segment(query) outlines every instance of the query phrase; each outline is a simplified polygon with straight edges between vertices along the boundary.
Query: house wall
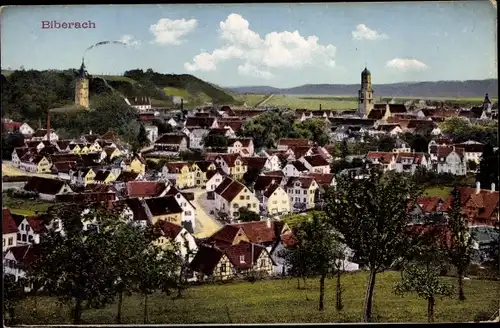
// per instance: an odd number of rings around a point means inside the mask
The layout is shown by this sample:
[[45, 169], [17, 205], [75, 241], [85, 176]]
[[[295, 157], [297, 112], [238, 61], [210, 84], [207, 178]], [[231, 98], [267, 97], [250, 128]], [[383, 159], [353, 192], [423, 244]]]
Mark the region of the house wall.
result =
[[223, 180], [224, 178], [218, 173], [217, 173], [213, 175], [210, 180], [207, 181], [206, 186], [206, 191], [209, 192], [213, 192]]
[[46, 159], [48, 158], [43, 157], [40, 161], [37, 166], [36, 172], [39, 173], [50, 173], [50, 171], [52, 164]]
[[34, 243], [38, 243], [39, 241], [39, 235], [35, 234], [33, 230], [26, 219], [24, 219], [18, 227], [18, 232], [16, 235], [17, 245], [24, 244]]
[[157, 222], [161, 220], [168, 222], [175, 223], [173, 224], [181, 225], [182, 217], [182, 213], [174, 213], [176, 214], [171, 214], [155, 216], [152, 217], [152, 223], [153, 225]]
[[284, 167], [282, 171], [286, 177], [294, 177], [299, 176], [301, 175], [299, 171], [295, 168], [295, 166], [289, 163]]
[[247, 166], [243, 164], [243, 162], [239, 159], [237, 159], [234, 163], [233, 167], [230, 167], [229, 173], [233, 179], [237, 180], [241, 180], [243, 177], [243, 176], [247, 170]]
[[11, 160], [14, 167], [19, 167], [20, 163], [20, 160], [18, 156], [17, 157], [17, 152], [15, 151], [12, 152]]
[[134, 158], [131, 162], [129, 166], [128, 165], [125, 170], [130, 171], [143, 174], [145, 173], [146, 165], [136, 158]]
[[460, 157], [457, 153], [453, 152], [451, 152], [446, 158], [446, 162], [444, 163], [438, 163], [437, 169], [439, 174], [440, 173], [450, 173], [456, 175], [465, 175], [466, 173], [466, 163], [462, 161]]
[[255, 195], [247, 188], [245, 187], [232, 201], [229, 205], [230, 209], [229, 215], [234, 218], [239, 216], [239, 208], [245, 207], [249, 210], [254, 212], [259, 213], [259, 202]]
[[21, 278], [25, 278], [25, 274], [24, 270], [22, 270], [16, 267], [17, 265], [17, 261], [11, 252], [7, 252], [3, 260], [3, 263], [4, 275], [10, 274], [15, 276], [15, 280], [18, 281], [20, 277]]
[[287, 193], [283, 188], [279, 187], [275, 191], [267, 200], [267, 205], [266, 209], [269, 214], [280, 214], [289, 213], [291, 210], [290, 203], [290, 199]]
[[290, 205], [292, 210], [295, 209], [294, 205], [300, 203], [306, 203], [306, 209], [311, 209], [315, 207], [315, 201], [314, 203], [315, 196], [315, 192], [318, 188], [318, 185], [314, 181], [308, 189], [302, 188], [301, 183], [297, 182], [293, 187], [288, 188], [287, 192], [290, 198]]
[[3, 251], [11, 247], [17, 246], [17, 238], [16, 233], [11, 233], [9, 234], [3, 234]]
[[226, 280], [234, 278], [236, 273], [234, 267], [231, 263], [227, 257], [227, 256], [223, 255], [213, 271], [212, 276], [215, 280]]
[[30, 135], [34, 133], [35, 132], [27, 123], [23, 123], [19, 129], [20, 132], [24, 135]]
[[196, 224], [195, 215], [196, 209], [181, 193], [179, 193], [175, 195], [175, 199], [176, 201], [182, 209], [183, 211], [181, 215], [181, 220], [182, 222], [186, 221], [191, 222], [193, 229], [194, 229]]

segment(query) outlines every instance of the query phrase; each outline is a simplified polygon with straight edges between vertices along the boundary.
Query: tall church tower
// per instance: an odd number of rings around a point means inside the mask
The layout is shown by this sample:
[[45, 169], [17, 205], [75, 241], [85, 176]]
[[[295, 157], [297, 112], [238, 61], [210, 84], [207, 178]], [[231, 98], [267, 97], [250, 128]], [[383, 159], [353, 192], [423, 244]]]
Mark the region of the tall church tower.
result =
[[371, 74], [369, 70], [365, 67], [361, 74], [361, 88], [358, 92], [359, 114], [366, 117], [374, 107], [374, 102], [373, 91], [371, 81]]
[[485, 98], [483, 102], [483, 112], [484, 110], [487, 114], [491, 114], [492, 108], [492, 104], [489, 98], [488, 93], [486, 93]]
[[87, 109], [89, 108], [89, 81], [88, 74], [85, 68], [83, 60], [76, 80], [75, 91], [75, 104], [83, 107]]

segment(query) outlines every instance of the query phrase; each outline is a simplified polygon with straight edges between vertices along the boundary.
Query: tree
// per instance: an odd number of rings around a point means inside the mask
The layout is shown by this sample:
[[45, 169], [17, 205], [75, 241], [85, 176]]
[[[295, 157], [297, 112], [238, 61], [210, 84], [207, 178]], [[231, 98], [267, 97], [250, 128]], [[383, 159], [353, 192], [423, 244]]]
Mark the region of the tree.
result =
[[[84, 309], [88, 307], [99, 308], [112, 300], [113, 296], [114, 275], [110, 274], [110, 268], [114, 267], [109, 252], [112, 247], [112, 241], [105, 232], [112, 221], [106, 222], [107, 218], [97, 214], [97, 210], [88, 211], [84, 204], [63, 204], [51, 206], [45, 219], [61, 219], [65, 233], [51, 232], [40, 243], [40, 255], [36, 260], [28, 273], [30, 278], [44, 283], [42, 288], [59, 297], [60, 301], [67, 304], [73, 304], [72, 317], [73, 323], [77, 324], [81, 322], [81, 316]], [[99, 232], [83, 230], [82, 219], [97, 220]]]
[[3, 133], [2, 136], [2, 159], [11, 160], [14, 149], [20, 147], [24, 147], [24, 138], [23, 134], [17, 131], [18, 132], [8, 133]]
[[260, 221], [260, 219], [261, 219], [259, 214], [253, 211], [252, 211], [245, 207], [243, 207], [239, 209], [239, 219], [243, 222]]
[[158, 128], [158, 134], [161, 135], [173, 132], [173, 127], [169, 124], [162, 120], [155, 118], [152, 120], [152, 124]]
[[341, 157], [344, 161], [349, 154], [349, 150], [347, 142], [347, 140], [345, 139], [341, 141], [340, 148]]
[[15, 309], [18, 302], [25, 297], [24, 288], [23, 284], [19, 281], [16, 281], [16, 277], [11, 274], [5, 274], [3, 278], [4, 280], [3, 290], [4, 306], [4, 313], [8, 314], [9, 318], [8, 324], [15, 325], [16, 323], [16, 316]]
[[306, 139], [311, 139], [320, 146], [324, 146], [329, 143], [328, 129], [327, 124], [325, 120], [321, 119], [313, 118], [315, 119], [309, 119], [302, 122], [298, 124], [296, 128], [299, 130], [304, 130], [309, 132], [312, 138], [302, 137]]
[[302, 256], [306, 258], [309, 266], [310, 273], [319, 275], [320, 279], [319, 311], [324, 311], [324, 303], [325, 281], [327, 275], [333, 272], [336, 260], [338, 258], [339, 248], [338, 238], [331, 228], [320, 215], [315, 214], [311, 221], [304, 221], [299, 226], [297, 236], [303, 252]]
[[138, 137], [137, 135], [137, 140], [138, 144], [141, 148], [148, 145], [150, 142], [149, 137], [148, 139], [148, 134], [143, 124], [141, 124], [139, 130]]
[[487, 143], [484, 147], [483, 151], [479, 165], [479, 170], [476, 176], [477, 181], [479, 181], [482, 186], [488, 188], [494, 182], [497, 186], [499, 181], [498, 174], [498, 153], [495, 153], [491, 144]]
[[478, 166], [479, 165], [475, 162], [477, 161], [472, 160], [468, 160], [467, 162], [467, 166], [468, 170], [475, 172], [477, 170]]
[[224, 151], [227, 149], [228, 145], [228, 139], [224, 135], [216, 134], [209, 134], [205, 136], [203, 140], [203, 144], [205, 148], [211, 148], [217, 151]]
[[352, 250], [357, 262], [367, 267], [370, 272], [365, 297], [363, 318], [365, 322], [371, 321], [372, 313], [373, 295], [377, 273], [382, 272], [388, 268], [399, 258], [405, 254], [407, 245], [404, 229], [411, 220], [407, 209], [410, 204], [415, 204], [421, 190], [414, 185], [411, 180], [396, 174], [385, 173], [372, 169], [367, 171], [368, 177], [364, 179], [357, 179], [352, 175], [341, 176], [338, 180], [337, 188], [328, 190], [326, 197], [327, 201], [326, 214], [329, 222], [341, 236], [340, 241]]
[[395, 145], [395, 140], [393, 137], [389, 136], [382, 136], [381, 138], [376, 141], [378, 151], [385, 152], [391, 152]]
[[461, 209], [461, 200], [458, 188], [454, 188], [452, 192], [452, 201], [451, 208], [448, 214], [448, 222], [451, 232], [451, 242], [447, 249], [447, 253], [450, 263], [456, 268], [458, 280], [458, 297], [461, 301], [465, 300], [465, 297], [463, 289], [463, 280], [466, 271], [471, 262], [474, 250], [473, 247], [473, 238], [469, 231], [466, 218]]
[[412, 259], [407, 264], [402, 272], [401, 281], [395, 284], [394, 291], [396, 294], [403, 295], [406, 293], [415, 293], [421, 298], [427, 300], [427, 307], [428, 323], [434, 322], [434, 309], [437, 296], [448, 297], [454, 293], [452, 287], [444, 283], [440, 279], [440, 274], [444, 265], [446, 256], [441, 249], [442, 243], [440, 239], [442, 236], [439, 232], [439, 228], [417, 236], [415, 244], [413, 244], [410, 253]]

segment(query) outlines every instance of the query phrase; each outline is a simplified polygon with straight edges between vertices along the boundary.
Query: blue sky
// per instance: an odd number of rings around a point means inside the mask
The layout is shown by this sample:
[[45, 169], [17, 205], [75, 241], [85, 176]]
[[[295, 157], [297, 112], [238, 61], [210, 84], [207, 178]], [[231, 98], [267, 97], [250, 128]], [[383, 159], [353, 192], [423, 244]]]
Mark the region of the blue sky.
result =
[[[83, 6], [27, 6], [3, 8], [1, 22], [1, 57], [2, 69], [18, 69], [22, 65], [26, 69], [62, 69], [79, 67], [84, 50], [91, 45], [104, 40], [125, 40], [129, 46], [107, 45], [88, 51], [84, 57], [90, 74], [122, 74], [126, 69], [149, 68], [162, 73], [189, 74], [222, 86], [267, 85], [278, 87], [290, 87], [310, 83], [359, 83], [361, 70], [367, 65], [371, 72], [374, 84], [415, 81], [459, 80], [497, 78], [496, 11], [488, 0], [464, 2], [291, 4], [183, 5]], [[41, 22], [54, 20], [60, 22], [95, 22], [95, 29], [41, 29]]]

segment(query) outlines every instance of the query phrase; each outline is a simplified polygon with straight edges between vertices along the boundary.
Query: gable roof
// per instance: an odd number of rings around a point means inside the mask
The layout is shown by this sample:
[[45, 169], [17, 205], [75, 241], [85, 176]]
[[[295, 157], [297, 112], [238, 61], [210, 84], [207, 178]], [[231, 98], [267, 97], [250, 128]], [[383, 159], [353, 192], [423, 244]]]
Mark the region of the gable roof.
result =
[[139, 174], [138, 172], [128, 171], [122, 171], [116, 180], [118, 182], [127, 182], [134, 181], [138, 178]]
[[191, 116], [187, 118], [185, 125], [186, 128], [200, 128], [198, 127], [204, 128], [211, 127], [216, 119], [215, 117], [205, 116]]
[[308, 170], [302, 162], [298, 160], [297, 160], [287, 164], [290, 164], [296, 168], [299, 172], [303, 172], [308, 171]]
[[248, 166], [249, 170], [250, 168], [263, 169], [267, 161], [267, 158], [265, 157], [251, 156], [253, 157], [243, 157], [242, 160], [244, 164]]
[[311, 141], [307, 139], [291, 138], [283, 138], [278, 141], [278, 145], [280, 146], [293, 147], [308, 147], [312, 145], [312, 143]]
[[386, 112], [386, 108], [384, 103], [383, 107], [384, 106], [383, 110], [381, 107], [380, 109], [376, 107], [379, 104], [375, 104], [375, 106], [369, 113], [367, 117], [369, 119], [378, 120], [383, 118]]
[[330, 186], [334, 180], [335, 176], [334, 174], [312, 173], [308, 173], [307, 176], [313, 177], [315, 181], [321, 186]]
[[42, 218], [37, 216], [27, 216], [26, 219], [28, 222], [31, 228], [34, 232], [38, 234], [47, 233], [48, 231], [46, 226]]
[[418, 197], [417, 202], [424, 212], [431, 213], [433, 213], [439, 210], [439, 205], [443, 203], [444, 201], [438, 196], [420, 196], [422, 197]]
[[163, 192], [166, 188], [166, 184], [161, 182], [153, 181], [128, 181], [127, 184], [127, 193], [128, 197], [153, 197], [157, 196]]
[[228, 147], [233, 147], [236, 142], [240, 142], [243, 148], [244, 147], [249, 147], [252, 141], [252, 139], [250, 138], [229, 138], [228, 141]]
[[379, 162], [384, 164], [388, 164], [392, 161], [394, 154], [391, 152], [379, 152], [369, 151], [367, 155], [367, 158], [371, 160], [378, 159]]
[[200, 272], [206, 275], [211, 275], [224, 254], [221, 250], [215, 247], [211, 247], [207, 245], [200, 245], [196, 254], [190, 264], [190, 267], [193, 271]]
[[234, 240], [237, 236], [242, 235], [246, 237], [246, 235], [243, 230], [238, 227], [231, 225], [225, 225], [211, 236], [207, 240], [208, 243], [213, 243], [219, 247], [226, 247], [232, 244]]
[[328, 161], [327, 161], [320, 155], [313, 155], [311, 156], [305, 156], [303, 157], [305, 161], [307, 161], [312, 167], [327, 166], [329, 165]]
[[295, 186], [296, 182], [299, 182], [301, 186], [301, 188], [305, 188], [306, 189], [310, 188], [313, 182], [315, 181], [314, 178], [305, 176], [307, 177], [291, 177], [287, 182], [287, 187], [291, 187]]
[[2, 211], [2, 234], [6, 234], [17, 233], [18, 231], [18, 226], [15, 221], [12, 215], [12, 214], [8, 208], [3, 208]]
[[52, 195], [56, 195], [66, 184], [65, 182], [60, 180], [48, 178], [44, 178], [36, 176], [31, 176], [24, 187], [25, 191], [32, 191], [44, 194]]
[[163, 221], [161, 225], [161, 228], [165, 236], [171, 239], [175, 239], [179, 234], [182, 231], [183, 227], [173, 223], [165, 221]]
[[187, 139], [187, 136], [183, 134], [177, 133], [166, 133], [168, 134], [164, 134], [157, 139], [154, 143], [157, 144], [178, 145], [182, 142], [182, 141]]
[[396, 155], [396, 160], [395, 158], [396, 163], [401, 163], [403, 159], [411, 159], [412, 161], [413, 162], [408, 164], [421, 164], [425, 158], [425, 154], [423, 153], [408, 153], [398, 152]]
[[250, 222], [235, 224], [231, 225], [237, 228], [241, 228], [251, 243], [261, 244], [264, 243], [270, 243], [275, 241], [280, 238], [283, 225], [276, 224], [276, 222], [272, 221], [268, 223], [267, 221], [254, 221]]
[[219, 154], [218, 157], [225, 161], [229, 167], [231, 167], [235, 165], [235, 161], [239, 159], [241, 160], [242, 158], [239, 154], [235, 153], [229, 154], [225, 154], [225, 153], [223, 154]]
[[[217, 195], [218, 194], [228, 202], [232, 202], [240, 192], [246, 188], [246, 186], [239, 182], [226, 177], [223, 181], [214, 191]], [[225, 181], [228, 180], [230, 181]]]
[[97, 172], [95, 178], [94, 176], [94, 181], [104, 181], [108, 178], [111, 173], [111, 171], [107, 170], [101, 170]]
[[151, 212], [152, 215], [155, 216], [170, 214], [176, 214], [184, 212], [173, 196], [163, 196], [165, 197], [146, 198], [145, 200], [146, 204]]

